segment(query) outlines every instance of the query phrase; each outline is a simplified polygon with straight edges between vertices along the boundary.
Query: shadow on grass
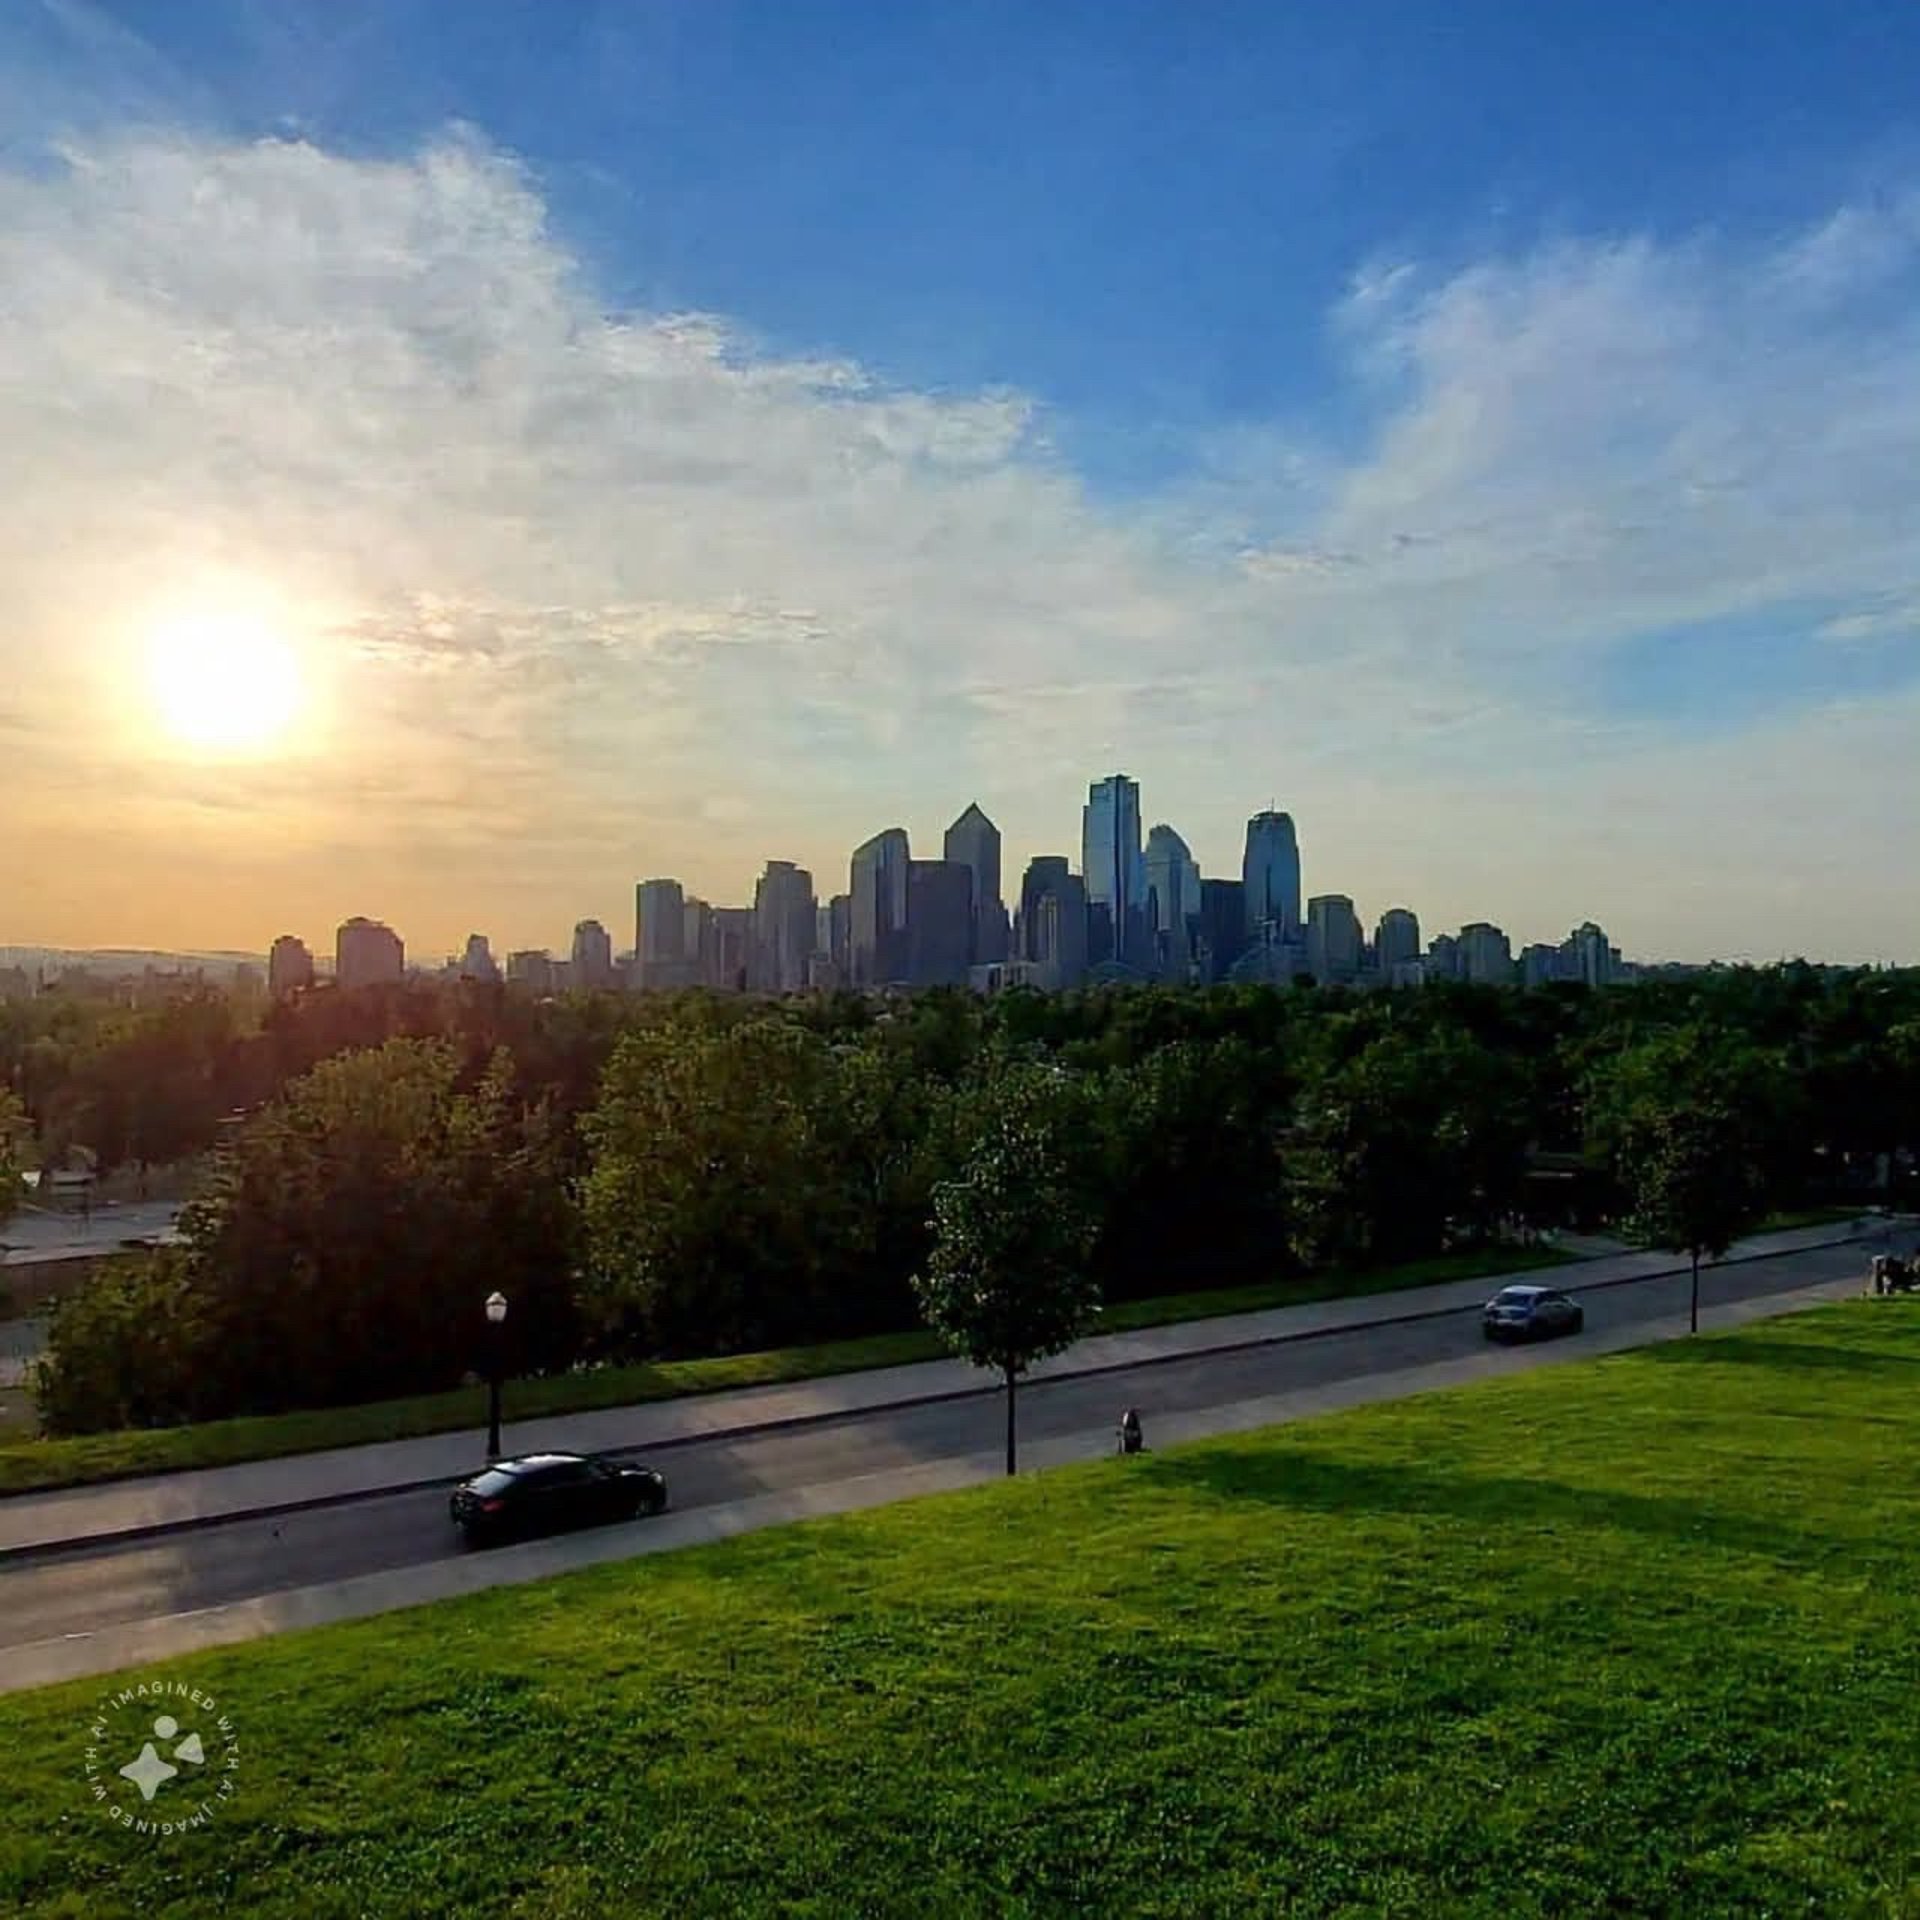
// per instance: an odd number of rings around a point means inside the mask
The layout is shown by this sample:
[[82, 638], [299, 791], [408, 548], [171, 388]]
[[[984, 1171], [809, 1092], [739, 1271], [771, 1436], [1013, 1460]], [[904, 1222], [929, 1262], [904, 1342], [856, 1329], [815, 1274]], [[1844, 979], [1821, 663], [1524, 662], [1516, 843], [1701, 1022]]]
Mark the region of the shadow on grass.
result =
[[1480, 1524], [1489, 1532], [1544, 1528], [1587, 1534], [1597, 1529], [1621, 1530], [1657, 1540], [1783, 1559], [1819, 1559], [1858, 1548], [1858, 1540], [1800, 1529], [1675, 1497], [1576, 1487], [1549, 1480], [1443, 1473], [1421, 1468], [1370, 1465], [1294, 1451], [1247, 1454], [1211, 1449], [1152, 1457], [1147, 1476], [1163, 1487], [1314, 1513], [1434, 1517]]
[[1643, 1348], [1635, 1354], [1636, 1361], [1666, 1366], [1721, 1364], [1765, 1366], [1785, 1371], [1843, 1372], [1858, 1376], [1880, 1375], [1890, 1385], [1911, 1385], [1920, 1369], [1920, 1354], [1891, 1353], [1880, 1348], [1734, 1334], [1716, 1336], [1703, 1342], [1674, 1341]]

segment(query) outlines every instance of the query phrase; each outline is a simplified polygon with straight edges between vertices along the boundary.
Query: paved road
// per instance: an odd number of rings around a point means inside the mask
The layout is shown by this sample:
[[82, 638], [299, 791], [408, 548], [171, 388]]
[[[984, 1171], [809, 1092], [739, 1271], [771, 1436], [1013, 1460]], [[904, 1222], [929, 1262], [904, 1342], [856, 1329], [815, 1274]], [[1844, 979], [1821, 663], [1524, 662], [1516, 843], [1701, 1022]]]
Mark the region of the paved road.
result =
[[[238, 1520], [124, 1546], [54, 1548], [11, 1559], [0, 1570], [0, 1648], [446, 1558], [461, 1551], [447, 1521], [444, 1492], [363, 1497], [339, 1506], [272, 1519]], [[1030, 1441], [1097, 1431], [1129, 1403], [1140, 1408], [1150, 1444], [1156, 1418], [1478, 1355], [1492, 1372], [1530, 1363], [1528, 1352], [1485, 1351], [1475, 1312], [1460, 1312], [1408, 1325], [1369, 1328], [1240, 1352], [1201, 1355], [1097, 1377], [1031, 1383], [1021, 1392], [1021, 1437]], [[984, 1393], [958, 1401], [832, 1418], [817, 1425], [760, 1437], [702, 1439], [648, 1455], [668, 1473], [677, 1508], [734, 1502], [762, 1492], [823, 1485], [981, 1452], [1000, 1444], [1004, 1415], [998, 1394]], [[1862, 1272], [1867, 1254], [1854, 1245], [1801, 1253], [1703, 1272], [1702, 1301], [1720, 1303], [1784, 1292]], [[1588, 1294], [1589, 1344], [1618, 1339], [1622, 1329], [1686, 1310], [1685, 1275], [1622, 1284]], [[1558, 1353], [1578, 1351], [1578, 1339], [1556, 1343]]]
[[182, 1207], [178, 1201], [101, 1202], [86, 1213], [28, 1205], [9, 1219], [0, 1231], [0, 1266], [102, 1256], [134, 1240], [172, 1236]]

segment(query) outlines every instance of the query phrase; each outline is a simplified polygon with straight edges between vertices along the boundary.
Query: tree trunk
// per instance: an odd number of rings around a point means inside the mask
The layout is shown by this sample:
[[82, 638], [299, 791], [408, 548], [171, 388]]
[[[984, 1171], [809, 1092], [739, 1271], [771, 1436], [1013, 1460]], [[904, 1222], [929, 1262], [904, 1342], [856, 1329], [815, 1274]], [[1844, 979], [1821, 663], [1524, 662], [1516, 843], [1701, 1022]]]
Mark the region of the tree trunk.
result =
[[1698, 1333], [1699, 1286], [1699, 1252], [1695, 1248], [1691, 1254], [1690, 1333]]
[[1006, 1475], [1012, 1477], [1016, 1471], [1016, 1373], [1012, 1365], [1005, 1367], [1006, 1393]]

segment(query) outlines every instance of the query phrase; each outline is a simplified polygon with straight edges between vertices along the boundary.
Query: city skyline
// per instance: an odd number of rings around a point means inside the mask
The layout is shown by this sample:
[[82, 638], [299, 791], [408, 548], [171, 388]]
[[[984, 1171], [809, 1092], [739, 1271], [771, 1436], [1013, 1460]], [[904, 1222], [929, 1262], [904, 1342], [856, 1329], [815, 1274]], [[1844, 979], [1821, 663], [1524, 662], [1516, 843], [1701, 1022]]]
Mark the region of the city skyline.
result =
[[[403, 908], [367, 912], [365, 901], [334, 917], [312, 915], [254, 940], [193, 939], [175, 944], [132, 938], [84, 944], [34, 939], [29, 932], [0, 926], [0, 948], [57, 952], [219, 953], [270, 961], [277, 942], [290, 938], [307, 946], [324, 973], [331, 973], [335, 931], [363, 923], [390, 930], [404, 943], [409, 971], [456, 966], [469, 939], [483, 936], [502, 971], [510, 953], [544, 954], [565, 962], [584, 927], [596, 927], [607, 943], [607, 962], [641, 957], [641, 896], [653, 887], [671, 888], [684, 906], [751, 914], [757, 888], [770, 868], [795, 870], [811, 879], [822, 911], [836, 894], [854, 896], [853, 867], [863, 853], [885, 847], [895, 855], [895, 932], [904, 940], [908, 868], [957, 857], [948, 846], [974, 816], [995, 831], [1000, 900], [1011, 915], [1020, 902], [1023, 877], [1034, 863], [1054, 860], [1084, 886], [1089, 813], [1096, 796], [1116, 781], [1125, 782], [1141, 848], [1134, 870], [1143, 912], [1151, 911], [1153, 882], [1148, 850], [1153, 836], [1170, 831], [1191, 860], [1189, 841], [1178, 822], [1165, 820], [1145, 804], [1146, 782], [1120, 771], [1089, 782], [1067, 853], [1043, 845], [1027, 856], [1010, 854], [1000, 818], [975, 797], [942, 827], [919, 830], [894, 825], [874, 832], [837, 861], [830, 855], [817, 863], [768, 854], [736, 887], [709, 892], [662, 862], [651, 871], [615, 885], [627, 908], [580, 915], [567, 928], [489, 921], [484, 911], [457, 912], [440, 931], [420, 934]], [[1331, 884], [1317, 886], [1316, 864], [1303, 852], [1293, 815], [1268, 803], [1241, 822], [1239, 852], [1215, 862], [1192, 859], [1192, 877], [1198, 883], [1246, 885], [1253, 872], [1253, 846], [1270, 846], [1269, 823], [1284, 823], [1293, 926], [1304, 940], [1308, 905], [1320, 896], [1343, 898], [1355, 907], [1362, 933], [1370, 941], [1379, 918], [1408, 912], [1431, 936], [1489, 924], [1509, 937], [1516, 960], [1524, 946], [1562, 941], [1566, 932], [1546, 916], [1478, 900], [1457, 916], [1423, 906], [1417, 882], [1396, 898], [1375, 901]], [[1913, 964], [1786, 945], [1773, 952], [1671, 952], [1647, 947], [1622, 932], [1631, 916], [1602, 901], [1568, 919], [1568, 927], [1598, 921], [1624, 951], [1655, 964], [1754, 963], [1804, 957], [1828, 964]], [[1197, 888], [1189, 912], [1201, 911]], [[937, 846], [938, 855], [912, 851]], [[1087, 905], [1100, 904], [1089, 888]]]
[[[553, 991], [561, 985], [670, 989], [703, 984], [777, 993], [832, 987], [1073, 985], [1105, 966], [1129, 977], [1202, 983], [1232, 979], [1288, 985], [1301, 973], [1335, 984], [1410, 985], [1432, 977], [1535, 984], [1551, 978], [1620, 979], [1621, 949], [1588, 917], [1565, 938], [1515, 941], [1500, 923], [1469, 920], [1422, 943], [1419, 911], [1399, 901], [1377, 910], [1372, 933], [1351, 896], [1330, 890], [1304, 896], [1301, 841], [1290, 814], [1267, 806], [1246, 819], [1239, 876], [1205, 875], [1179, 831], [1164, 821], [1141, 834], [1142, 783], [1119, 771], [1088, 782], [1079, 868], [1065, 855], [1035, 855], [1007, 896], [1000, 827], [975, 799], [945, 828], [938, 857], [916, 856], [905, 828], [885, 827], [853, 848], [840, 878], [768, 858], [746, 905], [706, 899], [673, 876], [655, 875], [633, 884], [633, 945], [621, 950], [598, 918], [577, 922], [567, 957], [546, 944], [519, 946], [476, 929], [436, 968], [383, 923], [355, 916], [338, 927], [333, 978], [353, 985], [348, 955], [380, 942], [383, 962], [361, 979], [441, 972]], [[317, 961], [299, 935], [283, 934], [271, 944], [266, 983], [276, 992], [313, 983]]]
[[1865, 0], [1824, 20], [1701, 2], [1646, 22], [1600, 6], [1466, 11], [1428, 0], [1327, 10], [777, 7], [771, 0], [540, 9], [475, 0], [451, 36], [422, 5], [70, 0], [0, 9], [0, 439], [27, 477], [0, 532], [0, 913], [8, 939], [69, 947], [237, 945], [383, 908], [451, 952], [482, 917], [503, 944], [552, 944], [587, 910], [627, 940], [635, 879], [671, 873], [702, 898], [740, 900], [770, 853], [820, 876], [887, 821], [925, 848], [973, 795], [1003, 823], [1006, 871], [1084, 844], [1073, 766], [1129, 766], [1206, 875], [1234, 873], [1241, 821], [1271, 793], [1312, 830], [1312, 865], [1360, 903], [1412, 900], [1432, 923], [1551, 932], [1597, 914], [1635, 952], [1764, 960], [1800, 945], [1861, 962], [1920, 955], [1920, 896], [1897, 884], [1920, 805], [1920, 114], [1920, 14]]

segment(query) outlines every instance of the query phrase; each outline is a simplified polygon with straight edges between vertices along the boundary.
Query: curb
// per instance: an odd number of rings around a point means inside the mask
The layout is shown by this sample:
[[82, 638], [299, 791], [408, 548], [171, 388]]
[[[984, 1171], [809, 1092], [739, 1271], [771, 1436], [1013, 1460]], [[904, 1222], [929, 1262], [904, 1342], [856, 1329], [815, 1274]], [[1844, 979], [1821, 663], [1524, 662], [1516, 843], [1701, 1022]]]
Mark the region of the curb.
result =
[[[363, 1502], [452, 1487], [465, 1477], [441, 1475], [213, 1514], [188, 1516], [16, 1547], [0, 1547], [0, 1565], [82, 1551], [99, 1546], [121, 1546], [243, 1522], [320, 1511]], [[1028, 1393], [1058, 1382], [1094, 1378], [1220, 1354], [1239, 1353], [1448, 1318], [1480, 1310], [1471, 1304], [1425, 1309], [1332, 1326], [1254, 1336], [1174, 1353], [1098, 1363], [1022, 1383]], [[997, 1395], [998, 1385], [981, 1385], [913, 1395], [860, 1407], [793, 1415], [676, 1436], [638, 1446], [597, 1449], [599, 1455], [613, 1460], [650, 1456], [722, 1439], [749, 1439], [862, 1417]], [[1844, 1236], [1787, 1250], [1743, 1255], [1702, 1265], [1702, 1273], [1848, 1245], [1869, 1236], [1858, 1227]], [[1690, 1264], [1561, 1288], [1571, 1295], [1645, 1284], [1690, 1273]]]

